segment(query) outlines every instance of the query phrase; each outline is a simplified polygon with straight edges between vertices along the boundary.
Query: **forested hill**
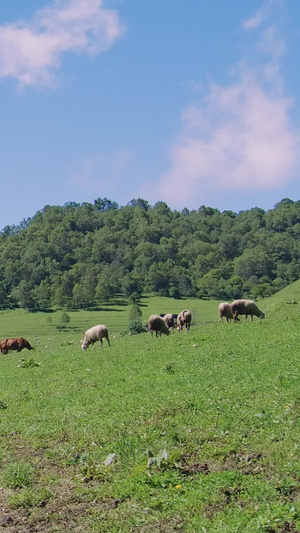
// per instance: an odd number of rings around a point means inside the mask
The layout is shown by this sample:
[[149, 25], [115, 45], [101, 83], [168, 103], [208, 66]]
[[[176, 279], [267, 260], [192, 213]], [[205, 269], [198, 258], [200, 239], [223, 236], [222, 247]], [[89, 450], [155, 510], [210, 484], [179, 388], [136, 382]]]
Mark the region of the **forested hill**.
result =
[[300, 277], [300, 201], [283, 200], [267, 212], [259, 208], [236, 213], [203, 206], [196, 210], [172, 211], [163, 201], [151, 206], [143, 199], [132, 200], [127, 206], [119, 207], [117, 203], [104, 198], [95, 200], [94, 204], [69, 203], [62, 206], [47, 206], [19, 226], [6, 226], [0, 234], [0, 307], [5, 308], [19, 306], [29, 309], [46, 309], [53, 306], [75, 308], [92, 306], [107, 302], [120, 293], [137, 301], [141, 293], [154, 293], [176, 297], [184, 296], [213, 297], [230, 300], [241, 296], [260, 297], [269, 296]]

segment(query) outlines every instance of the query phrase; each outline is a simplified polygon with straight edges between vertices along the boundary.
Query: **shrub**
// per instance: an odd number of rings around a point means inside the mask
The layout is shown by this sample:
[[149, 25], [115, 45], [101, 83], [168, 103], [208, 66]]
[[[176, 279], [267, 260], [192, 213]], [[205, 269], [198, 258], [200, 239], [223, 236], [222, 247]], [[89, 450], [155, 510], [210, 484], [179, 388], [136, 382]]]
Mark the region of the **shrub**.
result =
[[60, 323], [56, 325], [56, 329], [60, 331], [66, 330], [70, 321], [70, 316], [65, 312], [63, 312], [61, 316]]
[[142, 323], [142, 313], [140, 308], [137, 304], [133, 304], [129, 314], [129, 321], [128, 328], [126, 331], [127, 334], [138, 334], [144, 332], [145, 330]]

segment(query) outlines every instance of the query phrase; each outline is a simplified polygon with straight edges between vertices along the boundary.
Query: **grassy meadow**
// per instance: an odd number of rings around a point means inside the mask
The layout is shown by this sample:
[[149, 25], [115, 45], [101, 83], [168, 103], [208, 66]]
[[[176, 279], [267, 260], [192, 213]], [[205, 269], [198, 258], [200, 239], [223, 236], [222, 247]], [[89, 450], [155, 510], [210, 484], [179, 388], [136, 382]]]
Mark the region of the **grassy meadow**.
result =
[[[59, 532], [69, 531], [110, 532], [294, 532], [300, 531], [299, 421], [300, 417], [299, 365], [300, 345], [300, 282], [296, 282], [271, 298], [257, 302], [267, 318], [220, 324], [217, 314], [218, 301], [182, 300], [148, 297], [141, 301], [144, 322], [151, 313], [178, 312], [185, 308], [191, 309], [193, 316], [191, 331], [154, 338], [148, 334], [124, 335], [131, 306], [124, 302], [95, 311], [66, 312], [71, 320], [63, 330], [56, 327], [61, 324], [62, 310], [51, 313], [30, 313], [23, 310], [0, 312], [1, 338], [24, 335], [34, 347], [34, 351], [11, 352], [1, 356], [0, 391], [0, 530], [11, 533], [36, 531]], [[86, 328], [104, 322], [110, 330], [111, 347], [104, 341], [102, 350], [96, 345], [82, 352], [80, 342]]]

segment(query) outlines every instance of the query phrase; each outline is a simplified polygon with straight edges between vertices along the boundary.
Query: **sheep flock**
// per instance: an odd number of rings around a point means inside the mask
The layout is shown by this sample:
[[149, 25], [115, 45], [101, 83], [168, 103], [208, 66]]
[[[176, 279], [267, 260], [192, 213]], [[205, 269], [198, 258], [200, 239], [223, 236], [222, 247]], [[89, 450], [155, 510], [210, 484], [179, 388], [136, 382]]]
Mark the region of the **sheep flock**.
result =
[[[170, 313], [162, 314], [152, 314], [145, 325], [153, 338], [153, 332], [156, 337], [163, 335], [169, 335], [171, 331], [174, 332], [176, 325], [179, 332], [184, 329], [187, 333], [191, 326], [192, 314], [190, 310], [184, 309], [178, 315]], [[252, 322], [254, 316], [262, 319], [266, 316], [253, 300], [245, 299], [237, 299], [231, 303], [225, 302], [221, 302], [218, 307], [218, 314], [221, 322], [225, 317], [227, 322], [235, 321], [234, 323], [240, 321], [239, 316], [244, 315], [246, 322], [249, 315]], [[103, 339], [106, 339], [108, 346], [111, 346], [107, 326], [103, 324], [94, 326], [86, 331], [81, 347], [84, 352], [89, 346], [94, 344], [99, 341], [101, 349], [103, 345]], [[19, 351], [25, 347], [30, 350], [33, 349], [26, 339], [20, 338], [16, 339], [6, 339], [0, 342], [1, 353], [5, 354], [10, 350], [15, 350]]]
[[[187, 333], [190, 330], [192, 318], [192, 314], [190, 310], [184, 309], [178, 315], [170, 313], [162, 314], [151, 314], [145, 326], [153, 338], [154, 332], [156, 337], [163, 335], [168, 335], [175, 330], [176, 324], [179, 332], [184, 329]], [[250, 315], [252, 322], [254, 315], [262, 320], [265, 316], [264, 312], [260, 310], [256, 303], [252, 300], [246, 299], [237, 299], [231, 303], [225, 302], [221, 302], [218, 307], [218, 314], [221, 322], [225, 318], [227, 322], [239, 322], [239, 316], [245, 315], [245, 322]], [[108, 332], [108, 328], [104, 325], [97, 325], [86, 331], [82, 345], [82, 350], [86, 350], [88, 346], [98, 341], [100, 342], [100, 347], [102, 347], [104, 337], [110, 347], [110, 342]]]

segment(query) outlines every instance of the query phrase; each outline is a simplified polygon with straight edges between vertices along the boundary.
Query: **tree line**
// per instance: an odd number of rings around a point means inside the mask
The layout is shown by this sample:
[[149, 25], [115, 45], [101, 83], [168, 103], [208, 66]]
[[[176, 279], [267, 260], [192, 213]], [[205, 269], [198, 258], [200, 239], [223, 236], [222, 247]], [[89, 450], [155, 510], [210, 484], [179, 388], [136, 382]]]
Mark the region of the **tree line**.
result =
[[44, 310], [54, 307], [69, 309], [95, 307], [121, 296], [138, 301], [142, 294], [155, 294], [177, 298], [186, 297], [233, 299], [243, 297], [259, 298], [269, 296], [299, 278], [300, 270], [300, 202], [284, 199], [267, 212], [258, 207], [238, 213], [202, 206], [197, 210], [172, 211], [165, 202], [157, 202], [153, 207], [144, 199], [134, 199], [125, 206], [120, 206], [111, 200], [98, 198], [93, 204], [71, 202], [61, 206], [46, 206], [32, 217], [15, 226], [7, 226], [0, 232], [0, 308], [10, 308], [18, 306], [31, 310]]

